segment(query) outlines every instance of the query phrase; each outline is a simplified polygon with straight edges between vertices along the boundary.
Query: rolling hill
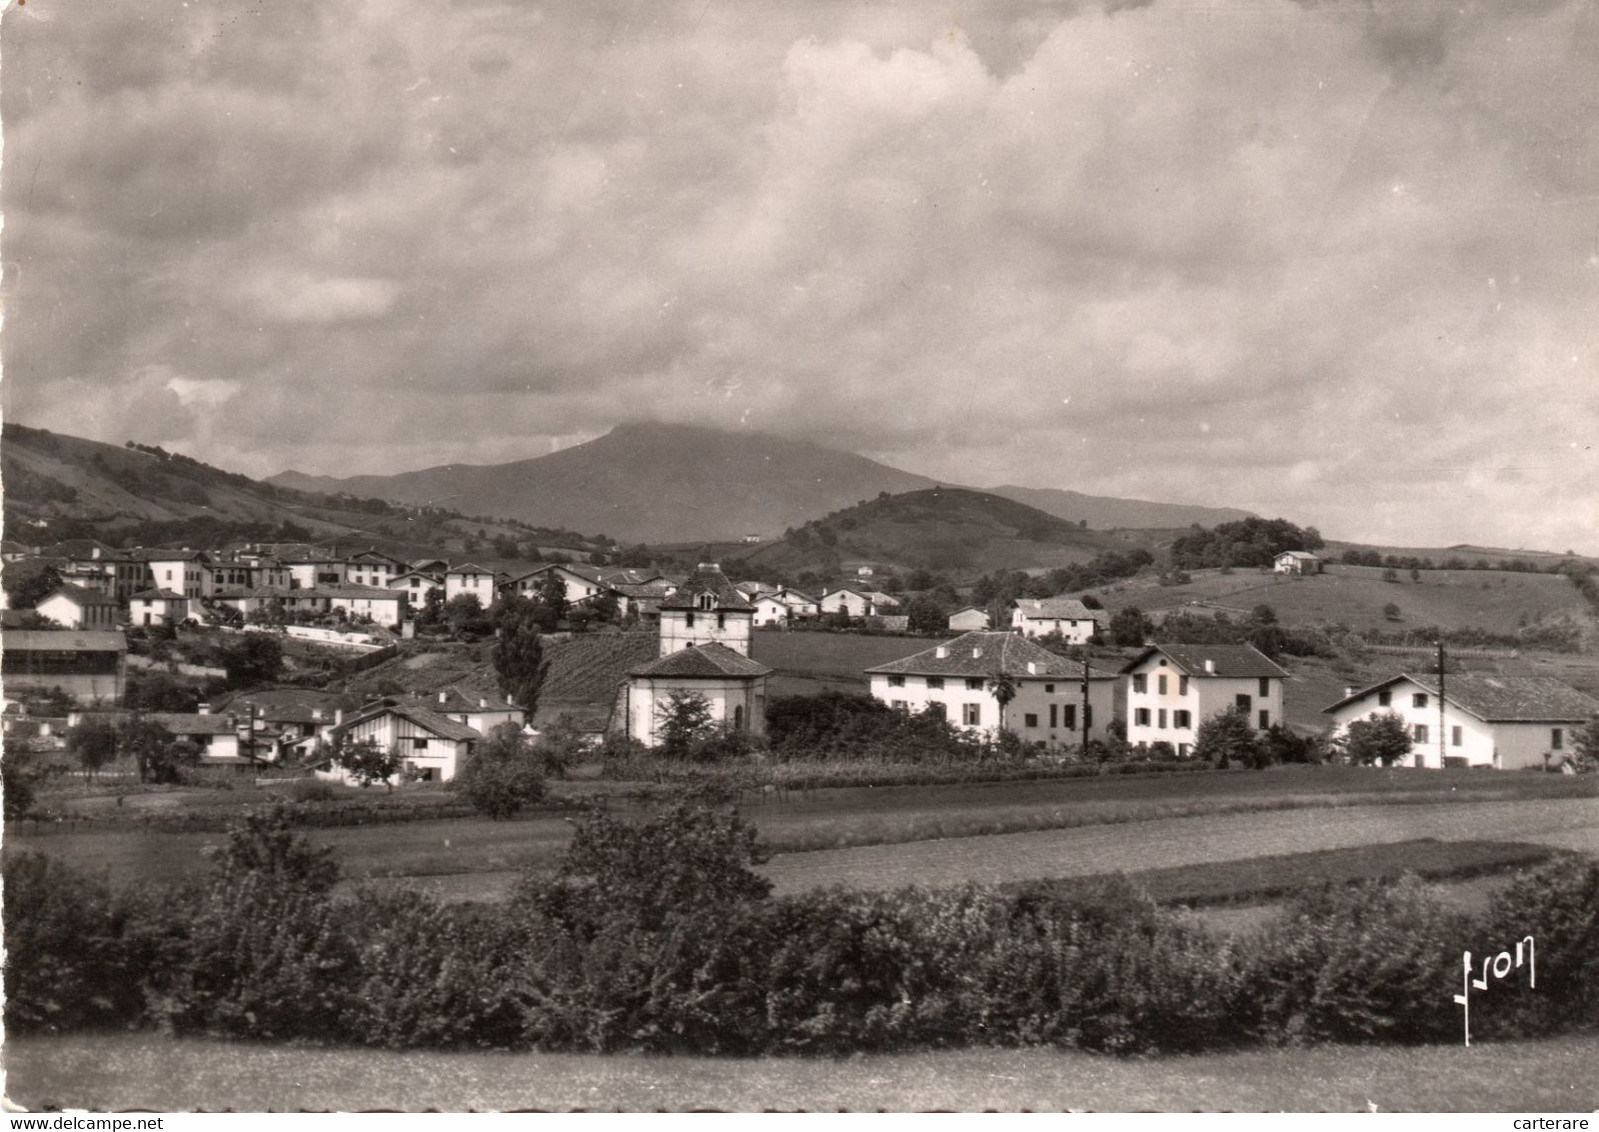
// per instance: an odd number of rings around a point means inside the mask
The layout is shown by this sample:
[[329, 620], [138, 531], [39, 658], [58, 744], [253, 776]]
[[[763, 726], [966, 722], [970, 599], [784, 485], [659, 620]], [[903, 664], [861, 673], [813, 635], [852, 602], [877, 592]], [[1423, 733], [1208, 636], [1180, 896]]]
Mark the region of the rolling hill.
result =
[[860, 563], [897, 569], [923, 569], [954, 574], [978, 574], [995, 570], [1049, 567], [1084, 561], [1104, 551], [1124, 551], [1143, 542], [1126, 536], [1091, 530], [998, 495], [969, 489], [938, 487], [894, 495], [886, 494], [795, 528], [782, 539], [737, 556], [744, 573], [774, 572], [792, 576], [804, 571], [833, 576]]
[[1221, 508], [1086, 495], [1076, 491], [1003, 485], [989, 489], [992, 493], [1027, 505], [1071, 522], [1086, 521], [1089, 527], [1097, 529], [1126, 528], [1142, 529], [1161, 528], [1185, 528], [1195, 524], [1207, 527], [1253, 517], [1252, 512], [1231, 508]]

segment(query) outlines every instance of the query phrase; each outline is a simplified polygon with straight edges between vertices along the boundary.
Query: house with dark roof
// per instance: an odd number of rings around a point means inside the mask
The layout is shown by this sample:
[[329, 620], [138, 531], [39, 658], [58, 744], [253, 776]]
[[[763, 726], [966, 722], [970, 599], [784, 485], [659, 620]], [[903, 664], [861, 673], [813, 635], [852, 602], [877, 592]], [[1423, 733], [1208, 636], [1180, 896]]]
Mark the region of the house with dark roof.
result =
[[1122, 669], [1126, 684], [1127, 740], [1136, 746], [1167, 742], [1181, 758], [1191, 754], [1200, 723], [1231, 708], [1241, 709], [1259, 731], [1283, 720], [1283, 689], [1288, 673], [1253, 646], [1220, 644], [1195, 645], [1165, 644], [1148, 646]]
[[[1076, 745], [1092, 738], [1103, 738], [1114, 716], [1118, 671], [1062, 657], [1013, 632], [973, 631], [921, 652], [866, 670], [872, 696], [904, 712], [933, 711], [961, 729], [994, 733], [1001, 728], [1014, 732], [1030, 745], [1047, 748]], [[1007, 684], [1014, 697], [1002, 705], [999, 691]]]
[[191, 599], [210, 596], [214, 588], [208, 557], [201, 552], [190, 550], [158, 550], [146, 551], [149, 583], [157, 587], [180, 593]]
[[407, 606], [418, 611], [426, 604], [429, 594], [434, 591], [438, 591], [442, 597], [445, 585], [443, 572], [432, 572], [415, 568], [394, 575], [387, 583], [387, 587], [405, 595]]
[[1103, 614], [1098, 614], [1076, 599], [1055, 597], [1043, 599], [1019, 599], [1013, 603], [1011, 624], [1014, 631], [1030, 637], [1058, 634], [1069, 644], [1086, 644], [1102, 624]]
[[451, 568], [444, 574], [444, 593], [446, 602], [465, 594], [476, 596], [483, 609], [488, 609], [494, 604], [500, 588], [506, 579], [503, 573], [469, 562]]
[[948, 615], [948, 627], [951, 632], [987, 631], [990, 627], [990, 616], [987, 610], [972, 606], [966, 606]]
[[1273, 569], [1276, 574], [1313, 575], [1321, 572], [1321, 560], [1314, 554], [1306, 551], [1288, 550], [1280, 553], [1273, 559]]
[[1506, 676], [1484, 673], [1446, 673], [1441, 682], [1436, 674], [1394, 676], [1361, 690], [1349, 689], [1343, 699], [1322, 710], [1332, 717], [1336, 736], [1345, 735], [1350, 723], [1391, 713], [1402, 721], [1413, 742], [1408, 764], [1419, 767], [1487, 767], [1513, 769], [1560, 764], [1571, 757], [1573, 733], [1599, 714], [1599, 701], [1551, 676]]
[[[375, 742], [382, 749], [398, 751], [408, 771], [424, 781], [447, 781], [453, 778], [482, 736], [476, 729], [411, 701], [387, 697], [336, 723], [327, 733], [329, 738], [347, 743]], [[344, 767], [332, 763], [316, 772], [318, 776], [355, 784], [356, 780]]]
[[531, 598], [551, 575], [560, 578], [565, 590], [566, 601], [574, 605], [594, 599], [612, 588], [603, 580], [601, 572], [590, 567], [557, 563], [546, 563], [501, 583], [501, 592]]
[[[853, 618], [863, 618], [887, 614], [897, 614], [899, 603], [888, 596], [875, 591], [842, 588], [825, 592], [819, 602], [820, 613], [837, 615], [841, 613]], [[880, 604], [885, 597], [890, 604]]]
[[36, 604], [36, 611], [65, 628], [95, 631], [108, 631], [116, 629], [119, 609], [118, 601], [110, 592], [66, 583]]
[[692, 693], [704, 697], [714, 722], [756, 735], [764, 734], [767, 690], [771, 669], [749, 657], [754, 606], [715, 563], [701, 563], [676, 592], [661, 601], [657, 658], [632, 668], [620, 687], [611, 726], [650, 746], [657, 745], [663, 716], [675, 693]]
[[424, 708], [468, 726], [485, 736], [496, 727], [509, 723], [521, 728], [528, 722], [526, 710], [511, 700], [497, 695], [473, 694], [455, 684], [428, 693], [404, 698], [405, 702], [416, 707]]
[[174, 591], [156, 588], [143, 590], [131, 595], [129, 602], [130, 623], [135, 626], [176, 625], [189, 618], [189, 599]]

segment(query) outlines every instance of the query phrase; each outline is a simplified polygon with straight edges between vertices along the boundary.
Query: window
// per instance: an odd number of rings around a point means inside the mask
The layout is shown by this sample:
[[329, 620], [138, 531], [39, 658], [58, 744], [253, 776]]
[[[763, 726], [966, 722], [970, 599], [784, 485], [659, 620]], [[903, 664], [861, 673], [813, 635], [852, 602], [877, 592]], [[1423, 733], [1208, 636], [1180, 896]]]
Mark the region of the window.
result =
[[744, 723], [745, 719], [744, 708], [742, 705], [735, 705], [733, 719], [733, 729], [740, 732], [744, 730]]
[[1136, 693], [1145, 693], [1147, 690], [1147, 676], [1144, 674], [1135, 674], [1132, 678], [1132, 691]]
[[725, 613], [719, 612], [717, 614], [717, 629], [723, 629], [726, 627], [725, 618]]
[[1055, 691], [1055, 685], [1052, 683], [1046, 683], [1044, 686], [1044, 692], [1047, 694], [1053, 694]]
[[980, 712], [980, 704], [969, 703], [963, 705], [963, 723], [967, 725], [977, 725], [981, 723]]
[[1149, 726], [1151, 717], [1150, 709], [1144, 708], [1139, 708], [1134, 710], [1134, 721], [1137, 726]]
[[1178, 687], [1178, 694], [1185, 697], [1189, 692], [1189, 685], [1190, 677], [1185, 674], [1179, 676]]
[[890, 675], [887, 680], [889, 687], [905, 687], [905, 679], [903, 675]]
[[1243, 711], [1247, 713], [1252, 707], [1252, 698], [1247, 694], [1239, 694], [1235, 696], [1235, 706]]
[[1059, 705], [1055, 704], [1049, 704], [1049, 726], [1052, 730], [1058, 726], [1058, 709]]
[[1190, 711], [1186, 710], [1177, 710], [1173, 712], [1172, 720], [1174, 728], [1183, 729], [1192, 727], [1192, 716]]
[[1391, 692], [1386, 690], [1379, 693], [1377, 698], [1379, 707], [1387, 707], [1391, 705]]
[[942, 689], [945, 685], [944, 677], [931, 676], [927, 678], [926, 684], [929, 689]]
[[1035, 713], [1024, 713], [1024, 726], [1028, 728], [1038, 728], [1038, 715]]
[[1417, 693], [1412, 696], [1413, 708], [1426, 708], [1428, 705], [1428, 695], [1424, 693]]
[[966, 688], [969, 690], [981, 690], [983, 687], [983, 680], [980, 678], [966, 678]]
[[1167, 677], [1164, 673], [1157, 676], [1157, 693], [1161, 695], [1166, 695], [1168, 687]]
[[1563, 749], [1563, 728], [1555, 728], [1551, 730], [1551, 736], [1550, 745], [1552, 750], [1559, 750]]
[[1062, 726], [1068, 730], [1076, 730], [1076, 705], [1063, 705], [1062, 710]]
[[1423, 724], [1415, 724], [1413, 727], [1413, 741], [1417, 743], [1426, 743], [1429, 739], [1429, 729], [1427, 725]]
[[695, 624], [695, 615], [693, 611], [689, 611], [685, 613], [685, 628], [693, 628]]
[[1456, 725], [1451, 727], [1451, 745], [1457, 747], [1463, 745], [1463, 727]]
[[1258, 712], [1258, 728], [1262, 730], [1268, 729], [1270, 725], [1270, 714], [1268, 710], [1263, 709]]
[[1270, 678], [1263, 677], [1258, 680], [1258, 695], [1263, 698], [1270, 697]]
[[428, 739], [425, 737], [412, 737], [411, 742], [413, 750], [424, 751], [428, 748]]
[[895, 710], [904, 713], [908, 712], [908, 703], [904, 700], [892, 700], [890, 706]]
[[701, 593], [697, 599], [697, 607], [701, 610], [711, 610], [714, 605], [714, 596], [710, 593]]

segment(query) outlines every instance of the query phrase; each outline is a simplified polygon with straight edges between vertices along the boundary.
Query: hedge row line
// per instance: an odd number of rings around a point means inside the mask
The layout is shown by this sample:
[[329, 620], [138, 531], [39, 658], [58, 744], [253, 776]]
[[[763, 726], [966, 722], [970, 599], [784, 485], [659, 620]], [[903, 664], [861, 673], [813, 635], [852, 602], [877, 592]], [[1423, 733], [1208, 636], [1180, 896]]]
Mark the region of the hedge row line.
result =
[[1121, 1052], [1195, 1050], [1263, 1042], [1459, 1042], [1462, 950], [1492, 955], [1535, 937], [1536, 987], [1521, 969], [1472, 996], [1473, 1037], [1528, 1037], [1599, 1022], [1599, 863], [1569, 858], [1520, 875], [1484, 915], [1467, 916], [1433, 901], [1416, 879], [1307, 893], [1258, 933], [1237, 938], [1208, 933], [1121, 882], [873, 893], [832, 890], [776, 899], [750, 865], [759, 860], [752, 831], [735, 817], [681, 807], [638, 827], [595, 814], [582, 820], [560, 877], [527, 880], [505, 906], [442, 905], [415, 893], [333, 898], [331, 866], [277, 824], [236, 838], [212, 882], [189, 890], [112, 891], [37, 854], [6, 865], [6, 1024], [19, 1032], [129, 1026], [253, 1039], [326, 1041], [385, 1047], [822, 1054], [977, 1045], [1046, 1045]]

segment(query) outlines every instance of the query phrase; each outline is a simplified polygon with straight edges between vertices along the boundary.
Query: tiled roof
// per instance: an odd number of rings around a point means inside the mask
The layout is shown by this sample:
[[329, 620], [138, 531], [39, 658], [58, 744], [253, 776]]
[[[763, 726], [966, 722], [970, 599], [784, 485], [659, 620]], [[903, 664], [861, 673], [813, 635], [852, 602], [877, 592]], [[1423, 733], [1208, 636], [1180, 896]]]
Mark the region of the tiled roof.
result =
[[341, 708], [348, 711], [359, 707], [359, 701], [352, 695], [305, 688], [268, 688], [245, 693], [227, 693], [212, 700], [213, 711], [244, 710], [244, 706], [264, 708], [268, 719], [296, 720], [309, 719], [313, 711], [320, 709], [325, 720], [331, 722], [335, 712]]
[[676, 592], [662, 602], [662, 609], [698, 609], [697, 598], [704, 593], [711, 592], [715, 601], [712, 611], [739, 610], [753, 610], [753, 604], [730, 581], [716, 563], [700, 564]]
[[1290, 556], [1302, 560], [1314, 560], [1318, 557], [1310, 552], [1294, 550], [1280, 552], [1276, 557]]
[[104, 652], [112, 651], [123, 652], [127, 650], [126, 634], [118, 631], [32, 630], [7, 630], [4, 635], [4, 648], [8, 650]]
[[685, 648], [630, 671], [629, 676], [652, 677], [756, 677], [768, 675], [774, 670], [717, 642]]
[[351, 584], [336, 584], [298, 591], [307, 596], [353, 599], [368, 599], [400, 602], [405, 600], [405, 595], [392, 588]]
[[[1599, 713], [1599, 701], [1551, 676], [1506, 676], [1484, 673], [1446, 674], [1442, 695], [1445, 700], [1487, 722], [1580, 722]], [[1402, 674], [1388, 679], [1361, 690], [1324, 709], [1328, 713], [1402, 681], [1409, 681], [1435, 695], [1440, 695], [1436, 674]]]
[[236, 732], [239, 723], [231, 715], [210, 713], [152, 713], [143, 714], [144, 720], [164, 727], [175, 735], [189, 734], [230, 735]]
[[651, 581], [642, 583], [626, 583], [612, 582], [607, 584], [619, 595], [638, 599], [655, 599], [668, 597], [676, 588], [673, 584], [662, 581]]
[[872, 601], [874, 605], [880, 605], [892, 608], [897, 608], [900, 603], [897, 599], [888, 594], [878, 591], [866, 591], [863, 596]]
[[1094, 620], [1094, 613], [1078, 599], [1062, 598], [1048, 598], [1046, 599], [1019, 599], [1015, 604], [1022, 612], [1024, 617], [1033, 619]]
[[520, 711], [520, 707], [498, 696], [470, 695], [455, 684], [429, 693], [418, 693], [405, 697], [407, 703], [438, 712], [455, 713]]
[[62, 583], [50, 596], [63, 596], [80, 606], [90, 606], [117, 605], [118, 603], [114, 597], [101, 591], [69, 583]]
[[334, 729], [334, 734], [343, 734], [358, 724], [388, 714], [397, 715], [442, 738], [460, 741], [482, 738], [476, 729], [448, 718], [428, 708], [419, 707], [409, 702], [387, 699], [364, 709]]
[[[997, 676], [1004, 673], [1013, 677], [1050, 676], [1065, 678], [1080, 677], [1083, 662], [1056, 655], [1016, 633], [999, 631], [971, 631], [945, 643], [901, 659], [866, 669], [867, 674], [895, 674], [976, 676]], [[1090, 660], [1090, 677], [1096, 679], [1112, 679], [1115, 674], [1098, 667]]]
[[159, 600], [171, 601], [176, 600], [185, 600], [185, 596], [169, 590], [158, 588], [151, 588], [132, 594], [130, 600], [144, 600], [148, 601]]
[[[1158, 653], [1164, 655], [1180, 670], [1193, 677], [1242, 678], [1286, 678], [1288, 673], [1253, 646], [1220, 644], [1162, 644], [1148, 647], [1123, 667], [1122, 672], [1132, 672], [1150, 657]], [[1207, 670], [1207, 661], [1214, 667]]]
[[218, 600], [285, 598], [314, 596], [322, 591], [308, 589], [292, 589], [284, 587], [262, 586], [264, 587], [225, 587], [215, 590], [211, 596]]
[[477, 574], [493, 576], [497, 575], [499, 571], [493, 571], [471, 562], [452, 567], [447, 570], [445, 574], [452, 575]]
[[147, 561], [206, 561], [207, 557], [203, 552], [191, 550], [170, 550], [158, 549], [141, 550], [137, 552], [138, 556]]

